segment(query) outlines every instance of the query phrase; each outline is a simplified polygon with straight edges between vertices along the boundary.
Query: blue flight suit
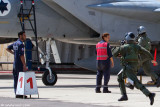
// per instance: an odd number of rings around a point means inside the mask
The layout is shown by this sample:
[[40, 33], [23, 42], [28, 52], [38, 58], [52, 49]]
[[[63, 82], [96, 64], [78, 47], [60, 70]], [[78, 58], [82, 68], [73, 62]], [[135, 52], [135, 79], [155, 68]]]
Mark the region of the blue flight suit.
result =
[[[111, 65], [110, 58], [113, 56], [111, 50], [109, 43], [108, 42], [106, 49], [107, 47], [107, 52], [108, 56], [107, 60], [97, 60], [96, 64], [97, 68], [97, 72], [96, 83], [96, 91], [99, 91], [102, 85], [102, 78], [104, 74], [104, 84], [103, 91], [107, 91], [108, 89], [108, 83], [110, 79], [110, 71]], [[103, 40], [101, 41], [99, 42], [102, 43], [107, 42]]]
[[24, 71], [23, 70], [23, 64], [20, 58], [20, 56], [24, 55], [24, 46], [23, 42], [18, 39], [17, 41], [10, 45], [8, 47], [9, 50], [13, 50], [14, 52], [14, 59], [13, 70], [14, 84], [14, 90], [16, 94], [17, 85], [19, 73], [20, 72]]

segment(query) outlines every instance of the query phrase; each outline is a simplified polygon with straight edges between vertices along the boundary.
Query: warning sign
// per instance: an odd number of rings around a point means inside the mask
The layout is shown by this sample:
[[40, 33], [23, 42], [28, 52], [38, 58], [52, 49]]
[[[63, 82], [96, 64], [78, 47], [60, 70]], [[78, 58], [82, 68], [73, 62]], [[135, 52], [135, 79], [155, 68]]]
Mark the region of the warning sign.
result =
[[17, 87], [16, 95], [29, 95], [38, 94], [38, 92], [36, 80], [35, 73], [33, 72], [20, 72], [19, 75]]

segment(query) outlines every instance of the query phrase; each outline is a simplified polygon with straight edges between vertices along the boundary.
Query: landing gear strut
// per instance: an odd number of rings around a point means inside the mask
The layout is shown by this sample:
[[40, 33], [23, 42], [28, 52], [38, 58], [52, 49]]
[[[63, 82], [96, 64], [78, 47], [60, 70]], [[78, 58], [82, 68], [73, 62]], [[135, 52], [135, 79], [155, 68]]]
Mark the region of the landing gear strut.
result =
[[[50, 59], [51, 48], [52, 50], [55, 61], [55, 63], [61, 63], [58, 52], [55, 41], [50, 38], [45, 38], [42, 40], [46, 41], [46, 53], [43, 53], [41, 49], [38, 46], [37, 28], [36, 23], [35, 6], [35, 4], [34, 0], [20, 0], [21, 5], [20, 7], [20, 11], [18, 15], [18, 19], [19, 18], [22, 30], [23, 31], [33, 31], [34, 35], [35, 35], [35, 39], [32, 40], [32, 44], [36, 47], [37, 61], [37, 66], [39, 71], [40, 66], [39, 68], [39, 54], [38, 52], [42, 53], [40, 54], [41, 64], [47, 63], [46, 64], [46, 70], [43, 75], [42, 78], [43, 83], [46, 85], [54, 85], [57, 81], [57, 74], [51, 70], [50, 65], [49, 67]], [[30, 25], [31, 29], [27, 29], [25, 25], [26, 25], [26, 21], [27, 19]], [[34, 19], [31, 19], [32, 18]]]
[[[57, 80], [57, 75], [55, 71], [52, 71], [49, 64], [50, 62], [51, 49], [52, 49], [53, 55], [56, 63], [61, 63], [61, 62], [58, 52], [57, 47], [55, 41], [50, 38], [45, 38], [47, 39], [43, 39], [43, 41], [46, 41], [46, 53], [44, 54], [39, 47], [38, 50], [41, 54], [40, 55], [41, 64], [44, 65], [42, 64], [46, 63], [46, 67], [45, 67], [46, 69], [43, 75], [42, 76], [42, 82], [46, 85], [52, 86], [56, 84]], [[34, 44], [35, 44], [35, 42], [31, 42]]]

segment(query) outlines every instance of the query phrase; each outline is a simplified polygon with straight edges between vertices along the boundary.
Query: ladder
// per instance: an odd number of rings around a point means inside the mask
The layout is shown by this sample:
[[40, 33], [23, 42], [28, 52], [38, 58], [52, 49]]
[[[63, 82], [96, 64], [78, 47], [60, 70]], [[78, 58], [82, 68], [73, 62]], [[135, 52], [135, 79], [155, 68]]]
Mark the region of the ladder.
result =
[[38, 55], [39, 57], [38, 48], [37, 33], [36, 19], [35, 8], [35, 4], [34, 0], [20, 0], [20, 10], [18, 14], [18, 17], [21, 25], [22, 31], [29, 31], [33, 32], [34, 36], [35, 36], [36, 48], [36, 54], [37, 58], [36, 63], [37, 61], [37, 67], [39, 64], [39, 59]]

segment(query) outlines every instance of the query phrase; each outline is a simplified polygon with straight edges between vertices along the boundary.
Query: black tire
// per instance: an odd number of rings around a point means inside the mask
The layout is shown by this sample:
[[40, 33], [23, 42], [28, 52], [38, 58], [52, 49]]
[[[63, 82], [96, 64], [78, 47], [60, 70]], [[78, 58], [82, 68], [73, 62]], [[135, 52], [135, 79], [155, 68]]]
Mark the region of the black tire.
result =
[[57, 76], [56, 72], [53, 72], [52, 70], [52, 79], [50, 81], [49, 71], [48, 70], [44, 72], [42, 76], [42, 82], [47, 86], [52, 86], [56, 84], [57, 80]]

